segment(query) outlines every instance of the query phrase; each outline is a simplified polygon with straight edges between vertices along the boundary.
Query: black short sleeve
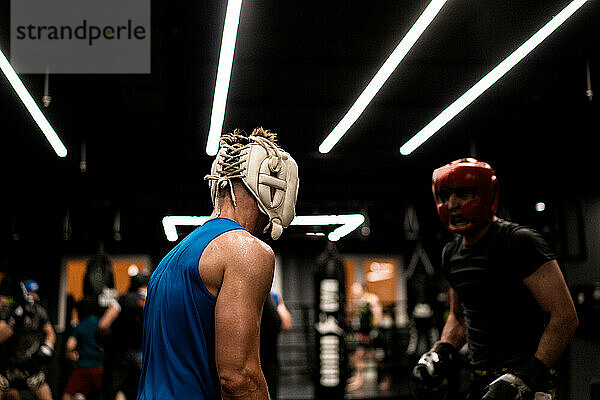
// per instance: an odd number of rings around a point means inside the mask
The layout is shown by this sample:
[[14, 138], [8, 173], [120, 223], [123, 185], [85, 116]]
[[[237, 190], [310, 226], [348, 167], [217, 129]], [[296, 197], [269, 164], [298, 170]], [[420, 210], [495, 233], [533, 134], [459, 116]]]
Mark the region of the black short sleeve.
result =
[[533, 273], [542, 265], [549, 261], [557, 258], [546, 241], [540, 233], [530, 228], [525, 227], [521, 227], [515, 230], [511, 236], [511, 251], [516, 261], [515, 267], [517, 276], [521, 279], [525, 279]]
[[448, 242], [444, 247], [442, 251], [441, 258], [441, 275], [446, 279], [448, 278], [447, 275], [451, 257], [455, 249], [458, 245], [458, 242], [455, 238], [455, 240]]
[[37, 307], [36, 313], [39, 315], [40, 327], [44, 326], [49, 320], [48, 314], [44, 307], [36, 303]]

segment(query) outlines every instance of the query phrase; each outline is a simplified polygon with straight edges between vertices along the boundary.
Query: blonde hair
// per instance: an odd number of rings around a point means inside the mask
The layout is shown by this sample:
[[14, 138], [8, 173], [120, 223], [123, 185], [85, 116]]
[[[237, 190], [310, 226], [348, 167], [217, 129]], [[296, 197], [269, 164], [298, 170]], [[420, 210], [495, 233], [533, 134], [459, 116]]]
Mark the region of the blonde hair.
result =
[[251, 137], [261, 137], [265, 139], [273, 145], [279, 148], [277, 141], [277, 134], [267, 129], [260, 127], [256, 127], [249, 136], [242, 130], [236, 129], [232, 132], [227, 133], [222, 135], [220, 139], [220, 147], [229, 147], [234, 149], [248, 145], [252, 141]]

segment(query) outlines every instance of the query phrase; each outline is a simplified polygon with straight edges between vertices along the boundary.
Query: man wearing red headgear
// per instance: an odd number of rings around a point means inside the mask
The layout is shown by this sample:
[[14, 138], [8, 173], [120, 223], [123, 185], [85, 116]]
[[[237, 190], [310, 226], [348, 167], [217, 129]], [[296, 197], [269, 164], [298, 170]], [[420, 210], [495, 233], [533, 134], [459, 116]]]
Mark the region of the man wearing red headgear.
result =
[[472, 371], [467, 398], [480, 400], [553, 399], [556, 384], [555, 373], [551, 368], [560, 356], [578, 325], [577, 315], [565, 281], [554, 255], [540, 234], [529, 228], [496, 217], [498, 202], [498, 180], [489, 164], [470, 158], [455, 161], [434, 171], [432, 182], [434, 196], [441, 221], [449, 231], [459, 235], [445, 246], [442, 255], [442, 272], [450, 285], [449, 293], [450, 311], [439, 342], [427, 353], [423, 355], [411, 374], [411, 389], [417, 399], [443, 397], [458, 349], [467, 343], [469, 360]]

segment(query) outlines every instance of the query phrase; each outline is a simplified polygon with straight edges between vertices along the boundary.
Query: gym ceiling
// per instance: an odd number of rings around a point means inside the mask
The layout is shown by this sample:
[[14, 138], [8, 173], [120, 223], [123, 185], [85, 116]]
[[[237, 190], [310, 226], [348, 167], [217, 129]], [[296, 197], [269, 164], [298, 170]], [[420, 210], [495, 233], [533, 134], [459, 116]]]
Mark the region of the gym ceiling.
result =
[[[534, 211], [534, 202], [598, 194], [598, 186], [589, 182], [597, 170], [596, 161], [600, 141], [597, 127], [599, 94], [591, 99], [586, 90], [599, 84], [600, 2], [590, 0], [520, 62], [414, 152], [403, 156], [399, 148], [569, 4], [570, 0], [505, 1], [448, 0], [361, 115], [329, 153], [320, 153], [319, 146], [335, 127], [430, 2], [421, 0], [341, 1], [300, 2], [243, 0], [223, 125], [224, 131], [262, 126], [280, 133], [280, 144], [299, 161], [301, 182], [297, 210], [299, 215], [365, 213], [372, 234], [361, 241], [366, 242], [400, 237], [406, 208], [413, 205], [430, 235], [440, 230], [430, 194], [431, 170], [456, 158], [472, 155], [491, 163], [500, 177], [506, 208]], [[225, 1], [163, 2], [151, 1], [151, 74], [49, 74], [50, 106], [42, 110], [68, 150], [66, 158], [57, 156], [4, 76], [0, 76], [2, 200], [1, 243], [19, 241], [78, 242], [70, 251], [87, 251], [95, 240], [122, 241], [122, 253], [156, 244], [168, 247], [161, 219], [167, 215], [208, 215], [212, 207], [204, 178], [212, 159], [205, 152], [226, 10]], [[0, 48], [10, 58], [10, 10], [6, 1], [1, 7]], [[22, 74], [20, 78], [39, 105], [44, 91], [44, 74]], [[327, 228], [295, 228], [283, 241], [304, 240], [306, 232], [327, 232]], [[341, 240], [359, 239], [358, 231]]]

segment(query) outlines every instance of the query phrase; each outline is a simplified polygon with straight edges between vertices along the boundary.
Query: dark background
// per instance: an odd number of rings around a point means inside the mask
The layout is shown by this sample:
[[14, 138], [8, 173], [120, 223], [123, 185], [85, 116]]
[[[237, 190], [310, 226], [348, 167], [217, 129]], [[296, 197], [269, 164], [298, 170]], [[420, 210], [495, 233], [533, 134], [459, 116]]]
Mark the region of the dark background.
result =
[[[518, 65], [415, 152], [403, 157], [397, 149], [568, 4], [568, 0], [491, 1], [450, 0], [355, 124], [328, 155], [317, 150], [428, 3], [414, 0], [365, 2], [352, 1], [300, 2], [246, 0], [243, 4], [223, 130], [265, 128], [279, 132], [280, 144], [298, 160], [301, 181], [297, 209], [299, 215], [363, 212], [368, 218], [369, 236], [356, 231], [338, 242], [341, 252], [402, 254], [408, 260], [415, 245], [403, 236], [404, 215], [409, 205], [416, 208], [423, 241], [434, 261], [448, 236], [436, 216], [431, 194], [431, 171], [454, 159], [470, 155], [492, 163], [501, 183], [501, 215], [542, 230], [558, 253], [570, 283], [599, 279], [597, 242], [600, 189], [596, 182], [598, 150], [598, 98], [587, 98], [586, 65], [589, 61], [593, 89], [599, 80], [600, 3], [590, 0]], [[0, 76], [1, 187], [0, 206], [0, 269], [19, 277], [32, 276], [40, 280], [52, 308], [62, 258], [95, 253], [101, 242], [108, 254], [148, 253], [155, 263], [175, 245], [165, 238], [161, 220], [166, 215], [208, 215], [212, 209], [205, 176], [212, 160], [205, 152], [226, 2], [152, 2], [152, 73], [147, 75], [50, 75], [51, 106], [43, 111], [69, 151], [67, 158], [58, 158], [6, 80]], [[304, 233], [326, 229], [290, 227], [272, 247], [286, 258], [323, 249], [325, 240], [310, 240]], [[10, 58], [9, 4], [0, 5], [0, 48]], [[41, 105], [44, 75], [22, 75], [22, 81]], [[81, 145], [86, 147], [87, 171], [80, 171]], [[544, 200], [547, 210], [536, 214], [534, 204]], [[120, 229], [115, 233], [115, 216], [120, 215]]]
[[[600, 5], [591, 0], [509, 73], [414, 153], [402, 157], [400, 146], [569, 3], [565, 1], [449, 1], [361, 117], [329, 154], [318, 153], [318, 146], [340, 119], [425, 7], [423, 1], [317, 2], [244, 1], [242, 10], [224, 126], [225, 131], [263, 126], [279, 133], [281, 145], [299, 161], [301, 181], [297, 214], [366, 212], [373, 230], [365, 247], [396, 243], [406, 204], [415, 204], [428, 236], [439, 230], [430, 193], [431, 170], [458, 157], [474, 155], [493, 164], [502, 184], [502, 206], [512, 213], [534, 218], [533, 204], [546, 200], [551, 214], [554, 200], [599, 193], [593, 179], [599, 139], [594, 122], [598, 111], [597, 101], [586, 98], [586, 61], [590, 63], [593, 84], [597, 78]], [[204, 150], [208, 129], [225, 8], [223, 2], [152, 2], [152, 73], [148, 75], [50, 75], [50, 93], [53, 99], [45, 113], [70, 152], [65, 159], [57, 157], [3, 76], [0, 82], [1, 129], [3, 133], [1, 165], [4, 191], [0, 238], [4, 244], [19, 240], [62, 244], [65, 215], [70, 215], [72, 249], [77, 252], [100, 238], [120, 251], [141, 251], [159, 254], [167, 246], [160, 219], [166, 215], [207, 215], [211, 207], [205, 177], [211, 160]], [[21, 77], [37, 101], [43, 96], [43, 75], [26, 75]], [[8, 13], [4, 11], [0, 44], [9, 56]], [[121, 242], [114, 244], [113, 223], [118, 211], [121, 218]], [[281, 242], [304, 238], [304, 232], [293, 227]], [[80, 172], [81, 143], [86, 144], [87, 172]]]

